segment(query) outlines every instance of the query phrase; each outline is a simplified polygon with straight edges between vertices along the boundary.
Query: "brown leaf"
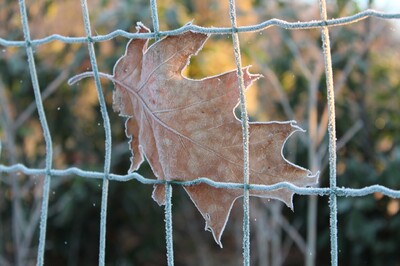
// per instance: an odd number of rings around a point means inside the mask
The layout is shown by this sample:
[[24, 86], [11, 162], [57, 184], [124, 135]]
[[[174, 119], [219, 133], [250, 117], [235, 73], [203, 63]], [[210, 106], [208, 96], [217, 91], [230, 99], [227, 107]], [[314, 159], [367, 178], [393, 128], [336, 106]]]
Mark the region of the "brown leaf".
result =
[[[199, 80], [188, 79], [180, 73], [188, 65], [190, 57], [198, 52], [209, 36], [199, 33], [187, 32], [177, 36], [169, 36], [155, 43], [148, 48], [148, 40], [132, 39], [127, 46], [125, 55], [116, 63], [114, 70], [114, 109], [127, 118], [126, 125], [126, 135], [131, 138], [130, 147], [133, 154], [130, 171], [136, 171], [146, 157], [158, 180], [193, 180], [203, 176], [216, 181], [243, 183], [243, 149], [241, 124], [232, 111], [237, 106], [239, 96], [237, 72], [232, 71]], [[285, 181], [300, 186], [315, 184], [318, 177], [311, 175], [310, 171], [290, 163], [282, 157], [282, 148], [287, 138], [294, 132], [301, 129], [292, 121], [287, 122], [250, 123], [250, 183], [267, 185]], [[239, 189], [227, 189], [215, 188], [205, 184], [184, 187], [186, 191], [206, 221], [206, 229], [211, 230], [216, 242], [221, 245], [220, 239], [234, 201], [243, 195], [243, 191]], [[281, 189], [273, 191], [250, 191], [250, 195], [259, 197], [279, 199], [291, 207], [293, 194], [290, 190]], [[163, 185], [155, 185], [152, 198], [160, 205], [165, 204], [165, 193]], [[250, 86], [252, 82], [261, 76], [248, 73], [248, 67], [243, 68], [245, 88]], [[137, 29], [142, 34], [150, 31], [139, 23]]]

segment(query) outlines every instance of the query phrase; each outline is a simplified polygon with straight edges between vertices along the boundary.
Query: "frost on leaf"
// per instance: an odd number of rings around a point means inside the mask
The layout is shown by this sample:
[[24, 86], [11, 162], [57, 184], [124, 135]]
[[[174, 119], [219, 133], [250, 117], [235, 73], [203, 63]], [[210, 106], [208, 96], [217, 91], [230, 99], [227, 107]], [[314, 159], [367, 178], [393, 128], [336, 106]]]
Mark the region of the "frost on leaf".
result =
[[[215, 181], [243, 183], [243, 149], [241, 124], [233, 112], [238, 103], [239, 94], [237, 72], [232, 71], [199, 80], [193, 80], [182, 76], [182, 72], [189, 62], [190, 57], [200, 51], [209, 36], [199, 33], [187, 32], [176, 36], [168, 36], [148, 47], [148, 40], [134, 39], [128, 43], [125, 55], [121, 57], [114, 67], [114, 110], [126, 118], [126, 133], [130, 140], [130, 147], [132, 154], [130, 172], [137, 170], [146, 157], [157, 178], [161, 180], [174, 180], [185, 181], [205, 177]], [[317, 183], [317, 176], [312, 176], [310, 171], [293, 164], [283, 158], [282, 151], [284, 143], [292, 133], [301, 129], [295, 125], [294, 121], [282, 122], [250, 123], [250, 183], [268, 185], [286, 181], [298, 186], [311, 185]], [[206, 229], [211, 230], [216, 242], [221, 246], [221, 237], [234, 201], [243, 195], [243, 191], [239, 189], [229, 189], [215, 188], [206, 184], [183, 187], [206, 221]], [[292, 208], [293, 192], [285, 188], [272, 191], [250, 191], [251, 196], [279, 199]], [[165, 204], [165, 193], [163, 185], [155, 185], [152, 197], [160, 205]], [[261, 76], [250, 74], [247, 66], [243, 70], [245, 88]], [[137, 31], [142, 33], [150, 32], [143, 24], [138, 24]]]

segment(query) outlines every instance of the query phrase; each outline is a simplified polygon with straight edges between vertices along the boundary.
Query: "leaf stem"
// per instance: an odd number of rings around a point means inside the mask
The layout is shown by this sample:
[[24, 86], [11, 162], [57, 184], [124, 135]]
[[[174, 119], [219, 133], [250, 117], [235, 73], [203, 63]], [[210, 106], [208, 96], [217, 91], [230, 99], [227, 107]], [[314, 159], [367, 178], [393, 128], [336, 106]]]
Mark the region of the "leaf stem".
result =
[[[76, 75], [72, 77], [68, 80], [68, 85], [72, 86], [73, 85], [81, 80], [85, 78], [92, 77], [94, 77], [94, 72], [90, 71], [86, 72], [84, 72], [80, 74]], [[99, 77], [105, 78], [112, 81], [114, 80], [114, 76], [105, 73], [99, 72], [98, 73]]]

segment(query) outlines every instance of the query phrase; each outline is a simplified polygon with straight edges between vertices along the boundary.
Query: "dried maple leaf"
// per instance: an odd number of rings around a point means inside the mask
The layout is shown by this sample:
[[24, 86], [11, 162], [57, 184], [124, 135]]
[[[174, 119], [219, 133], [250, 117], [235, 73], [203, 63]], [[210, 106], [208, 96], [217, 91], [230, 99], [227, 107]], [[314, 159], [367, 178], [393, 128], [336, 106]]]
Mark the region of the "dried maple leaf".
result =
[[[132, 39], [127, 46], [126, 52], [115, 65], [113, 81], [115, 85], [114, 98], [114, 109], [127, 118], [126, 125], [126, 133], [130, 139], [130, 148], [133, 154], [130, 171], [136, 171], [146, 158], [157, 178], [163, 180], [193, 180], [203, 176], [215, 181], [243, 183], [243, 151], [241, 123], [232, 112], [238, 103], [239, 91], [236, 71], [231, 71], [220, 75], [197, 80], [188, 79], [180, 74], [188, 64], [191, 56], [197, 54], [209, 36], [199, 33], [187, 32], [177, 36], [169, 36], [155, 43], [148, 48], [148, 40]], [[316, 183], [317, 176], [312, 176], [309, 171], [286, 161], [282, 155], [282, 148], [287, 138], [295, 131], [300, 130], [292, 121], [287, 122], [250, 123], [250, 184], [273, 184], [286, 181], [299, 186], [304, 186]], [[221, 245], [221, 237], [234, 201], [243, 195], [243, 190], [216, 188], [203, 183], [195, 186], [183, 187], [206, 221], [206, 228], [211, 230], [216, 242]], [[259, 197], [279, 199], [292, 208], [293, 191], [285, 189], [270, 191], [250, 191], [250, 195]], [[152, 198], [160, 205], [165, 204], [165, 186], [155, 185]], [[261, 75], [250, 75], [247, 67], [243, 69], [246, 88]], [[138, 24], [137, 31], [143, 33], [150, 32], [142, 24]]]

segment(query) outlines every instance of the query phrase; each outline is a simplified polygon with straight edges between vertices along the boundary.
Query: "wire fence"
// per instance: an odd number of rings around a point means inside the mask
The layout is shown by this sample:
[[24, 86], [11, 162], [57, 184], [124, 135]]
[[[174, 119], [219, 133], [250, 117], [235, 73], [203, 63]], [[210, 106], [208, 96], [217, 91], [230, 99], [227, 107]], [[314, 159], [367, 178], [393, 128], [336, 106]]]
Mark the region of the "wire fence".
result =
[[[336, 153], [335, 108], [334, 89], [329, 34], [329, 27], [348, 25], [370, 17], [385, 19], [400, 19], [400, 13], [394, 14], [383, 13], [373, 10], [366, 10], [350, 16], [333, 19], [328, 19], [325, 0], [319, 0], [321, 20], [302, 22], [290, 22], [278, 19], [271, 19], [255, 25], [237, 27], [235, 4], [235, 0], [229, 0], [229, 15], [232, 27], [203, 27], [192, 24], [188, 24], [178, 29], [166, 31], [160, 31], [156, 0], [150, 0], [150, 6], [154, 32], [148, 33], [131, 33], [121, 30], [117, 30], [105, 35], [92, 36], [87, 0], [81, 0], [82, 13], [86, 37], [69, 37], [56, 34], [40, 39], [31, 40], [26, 4], [24, 0], [19, 0], [19, 9], [24, 37], [24, 41], [7, 40], [0, 37], [0, 45], [7, 47], [25, 47], [33, 90], [46, 146], [46, 154], [45, 167], [39, 169], [29, 168], [22, 164], [6, 165], [0, 164], [0, 173], [12, 173], [21, 172], [29, 176], [44, 175], [37, 260], [37, 265], [43, 265], [46, 239], [46, 223], [48, 215], [48, 206], [51, 177], [73, 175], [82, 177], [102, 180], [102, 191], [100, 219], [99, 265], [105, 265], [106, 228], [108, 189], [110, 181], [125, 181], [135, 180], [145, 184], [164, 184], [166, 188], [166, 199], [165, 212], [167, 259], [168, 265], [174, 265], [172, 230], [172, 219], [171, 204], [172, 192], [171, 185], [189, 186], [204, 183], [219, 188], [239, 189], [243, 190], [244, 202], [243, 235], [243, 265], [250, 265], [249, 189], [254, 190], [270, 191], [283, 188], [288, 189], [299, 195], [316, 195], [329, 197], [330, 223], [331, 265], [338, 265], [337, 220], [337, 197], [361, 197], [378, 192], [393, 198], [400, 198], [400, 191], [391, 189], [380, 185], [373, 185], [358, 189], [337, 187], [336, 182]], [[239, 88], [243, 138], [244, 177], [243, 184], [235, 183], [217, 182], [204, 178], [183, 182], [148, 179], [136, 173], [121, 175], [110, 173], [111, 157], [111, 128], [105, 100], [102, 90], [94, 47], [94, 43], [110, 40], [117, 37], [148, 39], [152, 38], [156, 40], [164, 36], [177, 35], [189, 31], [211, 34], [228, 34], [232, 36]], [[329, 146], [329, 177], [330, 185], [326, 188], [298, 187], [292, 184], [285, 182], [269, 185], [255, 185], [249, 183], [249, 168], [248, 149], [249, 145], [248, 118], [244, 95], [244, 86], [238, 33], [264, 30], [270, 27], [279, 27], [291, 30], [320, 28], [323, 47], [329, 116], [328, 126]], [[66, 43], [87, 43], [88, 50], [102, 116], [105, 134], [104, 171], [100, 172], [87, 171], [73, 167], [66, 169], [53, 169], [53, 144], [42, 101], [36, 68], [33, 48], [55, 41], [60, 41]]]

